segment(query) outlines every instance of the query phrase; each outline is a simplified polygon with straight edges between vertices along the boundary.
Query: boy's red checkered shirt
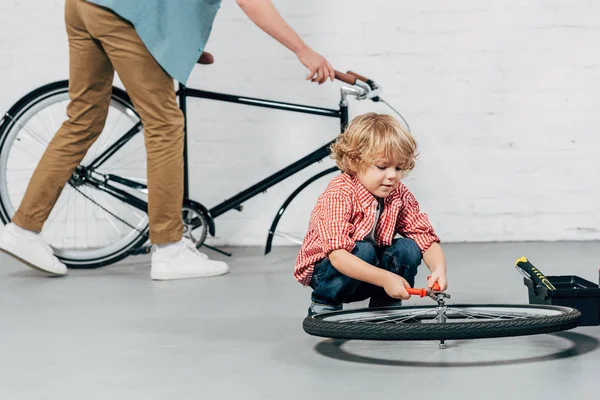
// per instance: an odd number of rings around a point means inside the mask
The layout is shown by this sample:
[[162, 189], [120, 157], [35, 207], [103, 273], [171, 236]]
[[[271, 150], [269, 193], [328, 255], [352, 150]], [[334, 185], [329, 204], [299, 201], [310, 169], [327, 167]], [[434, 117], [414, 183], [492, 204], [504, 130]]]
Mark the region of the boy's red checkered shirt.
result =
[[[301, 283], [306, 286], [310, 284], [315, 264], [328, 256], [333, 250], [344, 249], [350, 252], [354, 249], [355, 242], [363, 240], [375, 224], [378, 201], [354, 176], [343, 173], [332, 179], [325, 191], [320, 195], [312, 212], [307, 233], [295, 263], [294, 276]], [[377, 226], [376, 237], [377, 246], [390, 246], [396, 234], [413, 239], [423, 253], [435, 242], [440, 242], [425, 213], [420, 212], [418, 203], [413, 195], [402, 182], [384, 200], [384, 207]]]

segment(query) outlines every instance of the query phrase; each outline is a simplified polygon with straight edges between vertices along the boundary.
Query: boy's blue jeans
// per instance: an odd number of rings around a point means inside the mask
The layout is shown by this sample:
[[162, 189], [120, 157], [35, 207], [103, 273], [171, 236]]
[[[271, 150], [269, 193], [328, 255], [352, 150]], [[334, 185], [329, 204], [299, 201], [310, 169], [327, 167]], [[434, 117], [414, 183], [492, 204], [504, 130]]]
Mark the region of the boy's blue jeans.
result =
[[[398, 304], [400, 300], [389, 297], [383, 288], [345, 276], [336, 269], [327, 257], [315, 265], [310, 285], [313, 289], [312, 298], [314, 312], [329, 311], [341, 309], [343, 303], [361, 301], [370, 298], [370, 307]], [[372, 243], [364, 241], [356, 242], [352, 254], [370, 264], [389, 271], [401, 276], [413, 287], [417, 269], [422, 259], [422, 253], [414, 240], [407, 238], [394, 239], [392, 246], [381, 248], [375, 247]]]

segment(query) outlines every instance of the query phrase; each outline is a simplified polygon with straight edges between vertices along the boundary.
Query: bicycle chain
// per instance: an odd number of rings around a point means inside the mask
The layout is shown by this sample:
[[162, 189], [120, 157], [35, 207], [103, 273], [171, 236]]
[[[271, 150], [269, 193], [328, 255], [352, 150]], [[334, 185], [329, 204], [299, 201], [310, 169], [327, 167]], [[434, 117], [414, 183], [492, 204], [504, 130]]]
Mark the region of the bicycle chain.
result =
[[111, 215], [116, 219], [120, 221], [129, 227], [139, 232], [146, 237], [148, 237], [147, 233], [141, 231], [132, 225], [116, 215], [108, 210], [97, 202], [92, 199], [76, 187], [72, 185], [71, 186], [72, 188], [78, 192], [83, 196], [99, 207], [106, 212]]

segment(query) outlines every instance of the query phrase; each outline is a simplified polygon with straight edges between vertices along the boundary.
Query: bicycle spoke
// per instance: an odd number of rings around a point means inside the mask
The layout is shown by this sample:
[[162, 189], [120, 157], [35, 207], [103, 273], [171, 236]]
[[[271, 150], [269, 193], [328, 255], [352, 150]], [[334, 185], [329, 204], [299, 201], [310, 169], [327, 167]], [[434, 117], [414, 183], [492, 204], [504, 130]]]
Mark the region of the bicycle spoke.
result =
[[[55, 131], [58, 130], [60, 125], [62, 125], [62, 121], [59, 125], [54, 118], [54, 116], [50, 109], [49, 108], [46, 110], [50, 117], [51, 125], [50, 125]], [[48, 135], [48, 142], [51, 140], [55, 133], [56, 132], [52, 133], [49, 130], [47, 131]]]
[[418, 311], [399, 310], [394, 312], [390, 312], [386, 311], [385, 314], [379, 313], [372, 313], [376, 315], [368, 315], [361, 317], [351, 318], [340, 320], [340, 322], [348, 323], [361, 322], [376, 323], [389, 322], [393, 322], [400, 323], [410, 319], [414, 319], [416, 315], [417, 316], [425, 315], [432, 312], [432, 309], [427, 309]]
[[[64, 219], [63, 225], [65, 228], [64, 232], [66, 233], [63, 236], [63, 240], [61, 248], [65, 248], [64, 243], [65, 243], [65, 239], [67, 236], [67, 221], [69, 216], [68, 212], [66, 213], [65, 214], [65, 221]], [[67, 210], [72, 210], [72, 202], [73, 196], [71, 191], [69, 191], [68, 194], [68, 205]]]
[[93, 159], [94, 159], [101, 153], [106, 149], [108, 148], [110, 143], [112, 143], [112, 140], [111, 140], [114, 134], [116, 124], [120, 121], [124, 114], [120, 114], [112, 123], [111, 129], [104, 132], [108, 132], [105, 137], [103, 141], [102, 146], [98, 145], [95, 152]]
[[12, 186], [10, 195], [14, 198], [22, 199], [29, 184], [29, 178], [24, 180], [12, 181], [10, 182]]
[[[116, 211], [114, 210], [114, 206], [112, 206], [111, 197], [105, 193], [101, 191], [100, 192], [101, 196], [105, 199], [106, 199], [104, 210], [109, 214], [107, 215], [114, 217], [113, 219], [109, 218], [106, 219], [109, 223], [118, 234], [122, 234], [122, 231], [116, 224], [113, 220], [114, 219], [118, 220], [127, 225], [127, 223], [123, 220], [121, 218], [117, 217]], [[96, 204], [100, 206], [97, 202]]]
[[[93, 209], [94, 209], [93, 213], [96, 220], [98, 220], [98, 211], [100, 210], [105, 211], [100, 207], [94, 205]], [[105, 238], [107, 243], [110, 243], [110, 238], [104, 230], [100, 230]], [[82, 192], [84, 188], [85, 189], [90, 192], [90, 196], [93, 190], [92, 188], [82, 187]], [[98, 223], [94, 224], [96, 227], [97, 233], [100, 225], [101, 224]], [[100, 237], [100, 235], [97, 236]]]
[[121, 154], [118, 158], [113, 159], [112, 157], [108, 160], [102, 168], [109, 168], [111, 167], [120, 161], [124, 159], [128, 159], [128, 162], [120, 165], [118, 169], [120, 170], [127, 169], [127, 167], [133, 164], [139, 164], [139, 159], [129, 157], [134, 154], [139, 154], [139, 149], [141, 146], [136, 147], [130, 150], [126, 153]]
[[[27, 155], [37, 162], [40, 158], [40, 156], [39, 154], [35, 154], [35, 155], [28, 151], [20, 148], [17, 150]], [[29, 168], [30, 171], [33, 168]], [[10, 169], [13, 170], [13, 168]]]
[[[83, 237], [85, 241], [85, 245], [84, 248], [88, 248], [89, 247], [88, 236], [88, 221], [86, 217], [84, 220], [84, 233]], [[84, 215], [87, 215], [88, 211], [88, 203], [90, 202], [84, 202]]]
[[[53, 226], [55, 221], [59, 220], [64, 210], [65, 212], [65, 219], [68, 213], [68, 207], [65, 207], [65, 199], [61, 196], [55, 206], [53, 212], [52, 210], [53, 218], [47, 222], [47, 226]], [[57, 235], [60, 230], [55, 228], [53, 237], [47, 241], [51, 246], [54, 242]], [[64, 221], [62, 225], [59, 224], [59, 228], [65, 226]]]
[[[48, 142], [46, 142], [40, 137], [38, 133], [35, 132], [30, 128], [25, 125], [25, 126], [20, 124], [20, 122], [16, 121], [15, 120], [16, 125], [17, 123], [21, 129], [27, 133], [29, 133], [32, 138], [39, 144], [44, 148], [46, 148], [48, 144]], [[10, 115], [9, 118], [13, 118]]]
[[421, 316], [431, 313], [431, 309], [426, 311], [420, 312], [414, 312], [410, 314], [403, 318], [399, 317], [395, 318], [388, 318], [384, 321], [378, 322], [379, 323], [393, 322], [394, 323], [403, 323], [412, 320], [416, 322], [421, 322], [414, 317]]
[[[342, 323], [365, 323], [374, 324], [397, 323], [432, 323], [439, 322], [438, 306], [433, 306], [429, 308], [418, 309], [378, 310], [368, 311], [353, 313], [349, 310], [347, 315], [333, 315], [323, 318]], [[470, 308], [464, 308], [448, 306], [442, 315], [448, 323], [452, 323], [468, 321], [476, 322], [494, 320], [527, 319], [537, 316], [540, 314], [531, 314], [524, 312], [515, 312], [511, 311], [490, 309], [481, 311]]]
[[449, 318], [453, 317], [447, 313], [451, 311], [457, 314], [467, 317], [467, 319], [525, 319], [530, 317], [529, 315], [525, 314], [510, 313], [492, 312], [491, 311], [485, 312], [480, 312], [472, 311], [465, 309], [461, 309], [448, 307], [446, 314]]
[[15, 179], [7, 180], [7, 183], [11, 184], [22, 183], [20, 182], [25, 182], [25, 184], [28, 184], [30, 180], [30, 178], [23, 178], [19, 179]]

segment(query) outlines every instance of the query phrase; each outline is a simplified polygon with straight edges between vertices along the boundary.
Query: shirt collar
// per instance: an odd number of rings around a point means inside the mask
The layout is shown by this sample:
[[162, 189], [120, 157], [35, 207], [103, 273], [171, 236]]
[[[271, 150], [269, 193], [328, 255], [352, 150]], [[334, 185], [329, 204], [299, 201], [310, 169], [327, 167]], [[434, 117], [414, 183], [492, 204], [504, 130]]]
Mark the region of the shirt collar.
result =
[[[345, 174], [351, 183], [354, 189], [357, 196], [358, 201], [365, 210], [367, 208], [378, 201], [376, 197], [363, 186], [357, 178], [353, 175]], [[384, 204], [389, 204], [398, 193], [400, 185], [397, 186], [384, 200]]]
[[357, 178], [353, 175], [347, 175], [350, 180], [357, 196], [358, 201], [364, 209], [377, 202], [376, 197], [363, 186]]

